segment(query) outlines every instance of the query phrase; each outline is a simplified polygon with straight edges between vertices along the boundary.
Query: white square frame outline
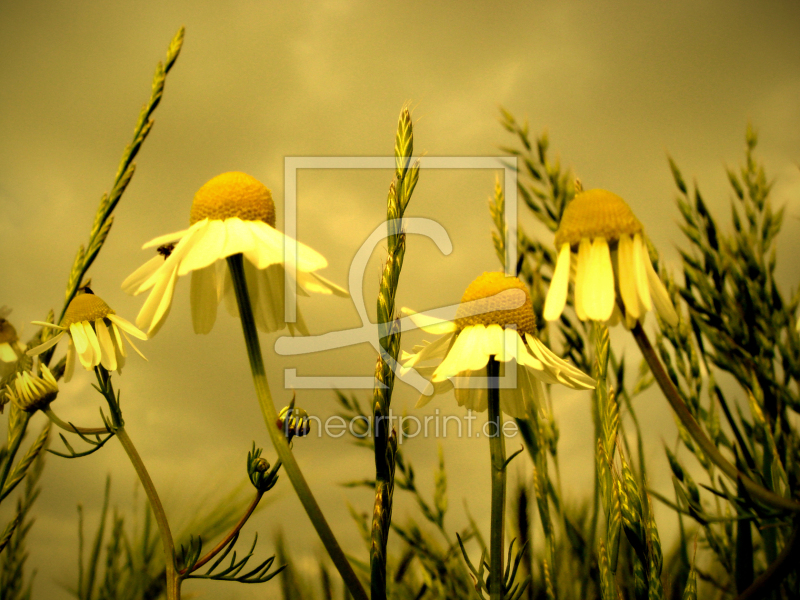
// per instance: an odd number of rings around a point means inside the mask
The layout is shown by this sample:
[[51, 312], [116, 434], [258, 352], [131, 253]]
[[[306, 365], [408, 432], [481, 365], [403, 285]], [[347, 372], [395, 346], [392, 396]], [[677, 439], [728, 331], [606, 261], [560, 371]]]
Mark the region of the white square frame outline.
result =
[[[297, 233], [297, 172], [304, 169], [328, 170], [333, 169], [369, 169], [396, 170], [396, 157], [365, 157], [361, 156], [339, 157], [304, 157], [290, 156], [284, 158], [284, 231], [286, 238], [284, 257], [293, 256], [294, 260], [286, 261], [285, 312], [285, 323], [297, 322], [297, 293], [291, 287], [291, 283], [296, 281]], [[420, 170], [434, 169], [503, 170], [503, 180], [505, 227], [506, 275], [516, 276], [516, 267], [518, 259], [517, 245], [518, 201], [518, 158], [511, 156], [472, 156], [438, 157], [423, 156], [419, 158]], [[376, 383], [374, 376], [298, 376], [295, 368], [287, 368], [284, 372], [284, 385], [286, 389], [372, 389]], [[516, 387], [516, 368], [499, 379], [502, 388]], [[466, 378], [453, 378], [454, 382], [463, 379], [469, 387], [488, 384], [488, 378]]]

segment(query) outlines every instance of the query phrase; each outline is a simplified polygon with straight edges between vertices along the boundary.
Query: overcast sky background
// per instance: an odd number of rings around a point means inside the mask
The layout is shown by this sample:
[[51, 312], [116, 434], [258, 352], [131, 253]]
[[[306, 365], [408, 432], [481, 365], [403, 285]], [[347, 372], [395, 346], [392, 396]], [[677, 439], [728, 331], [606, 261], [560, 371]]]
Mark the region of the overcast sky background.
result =
[[[776, 181], [774, 202], [789, 205], [778, 258], [785, 291], [797, 285], [796, 243], [800, 210], [800, 8], [796, 2], [635, 2], [373, 3], [355, 0], [320, 2], [31, 2], [5, 3], [0, 28], [0, 303], [14, 308], [10, 319], [25, 339], [35, 331], [30, 322], [60, 309], [67, 276], [78, 245], [86, 241], [99, 198], [110, 186], [157, 64], [178, 27], [187, 26], [183, 52], [169, 77], [154, 128], [139, 157], [135, 177], [118, 208], [111, 236], [90, 273], [94, 291], [132, 322], [145, 299], [127, 297], [119, 288], [123, 279], [152, 255], [140, 246], [157, 235], [186, 228], [192, 196], [211, 177], [229, 170], [246, 171], [273, 189], [280, 227], [283, 219], [284, 159], [293, 156], [391, 156], [398, 113], [405, 102], [412, 102], [416, 153], [432, 156], [503, 156], [498, 147], [515, 143], [497, 122], [500, 104], [531, 125], [533, 133], [547, 128], [554, 152], [590, 187], [610, 189], [627, 200], [672, 268], [677, 267], [678, 217], [666, 155], [673, 156], [689, 181], [697, 178], [711, 208], [726, 223], [729, 197], [724, 168], [742, 163], [746, 122], [751, 121], [760, 133], [759, 155]], [[132, 357], [118, 385], [129, 430], [178, 529], [206, 494], [218, 497], [245, 480], [245, 456], [252, 442], [270, 446], [254, 394], [239, 324], [222, 311], [210, 336], [194, 336], [189, 315], [189, 281], [179, 282], [171, 315], [159, 335], [140, 345], [150, 362]], [[467, 284], [484, 270], [496, 270], [487, 204], [498, 169], [423, 172], [407, 214], [438, 220], [452, 238], [453, 253], [444, 257], [428, 239], [409, 237], [397, 304], [421, 310], [457, 302]], [[135, 476], [118, 443], [112, 441], [103, 451], [82, 460], [48, 459], [30, 542], [29, 566], [36, 569], [35, 598], [68, 598], [60, 586], [76, 583], [77, 505], [84, 505], [89, 526], [95, 527], [106, 476], [112, 474], [114, 504], [127, 511]], [[325, 276], [346, 286], [350, 260], [383, 217], [391, 171], [316, 171], [302, 171], [298, 184], [298, 238], [329, 258]], [[295, 443], [297, 457], [337, 535], [350, 552], [367, 559], [345, 504], [370, 512], [371, 494], [341, 488], [340, 482], [372, 476], [372, 456], [344, 441], [312, 438]], [[552, 392], [560, 428], [563, 488], [573, 504], [588, 496], [593, 469], [589, 395], [557, 389]], [[488, 446], [484, 440], [442, 440], [449, 477], [451, 530], [464, 525], [463, 498], [488, 535]], [[262, 337], [275, 402], [286, 404], [291, 394], [283, 388], [283, 368], [296, 367], [298, 375], [372, 375], [376, 355], [368, 344], [298, 358], [273, 355], [274, 334]], [[314, 559], [322, 550], [285, 477], [270, 494], [271, 504], [251, 520], [245, 537], [260, 532], [259, 557], [272, 553], [272, 533], [283, 526], [297, 555]], [[653, 486], [670, 493], [671, 485], [661, 444], [674, 439], [675, 429], [665, 401], [655, 393], [640, 402]], [[314, 334], [361, 326], [352, 301], [320, 297], [301, 300], [300, 308]], [[95, 426], [100, 398], [90, 387], [91, 375], [80, 370], [52, 407], [64, 418]], [[188, 584], [183, 590], [219, 599], [275, 597], [278, 585]], [[426, 491], [431, 487], [437, 440], [413, 440], [405, 448]], [[384, 245], [378, 247], [363, 279], [364, 301], [373, 316]], [[335, 410], [332, 391], [300, 392], [297, 403], [324, 417]], [[447, 395], [414, 414], [464, 414]], [[415, 390], [399, 384], [393, 400], [394, 410], [413, 409]], [[395, 519], [418, 514], [402, 492], [396, 493]], [[670, 540], [676, 521], [667, 510], [657, 510], [662, 537]], [[520, 458], [511, 469], [525, 478], [530, 470]], [[423, 338], [417, 332], [403, 337], [406, 350]], [[0, 524], [9, 520], [11, 502], [0, 509]], [[397, 553], [403, 546], [394, 534], [389, 545]]]

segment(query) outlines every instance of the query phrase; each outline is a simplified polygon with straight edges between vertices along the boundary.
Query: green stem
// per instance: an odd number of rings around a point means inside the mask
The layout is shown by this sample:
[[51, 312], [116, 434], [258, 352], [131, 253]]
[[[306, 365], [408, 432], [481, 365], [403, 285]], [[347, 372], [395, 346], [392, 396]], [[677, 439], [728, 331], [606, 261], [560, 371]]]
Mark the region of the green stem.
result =
[[499, 362], [491, 355], [487, 367], [488, 385], [488, 407], [489, 415], [490, 431], [491, 475], [491, 518], [490, 541], [490, 569], [489, 590], [491, 600], [502, 600], [503, 596], [504, 562], [504, 522], [506, 481], [505, 458], [505, 444], [502, 432], [503, 421], [500, 409], [498, 381], [499, 375]]
[[154, 485], [132, 441], [128, 435], [124, 426], [120, 425], [116, 429], [115, 433], [134, 467], [148, 498], [155, 517], [162, 541], [165, 559], [166, 581], [166, 592], [168, 600], [180, 600], [180, 580], [176, 569], [174, 544], [166, 515]]
[[259, 490], [248, 508], [237, 524], [233, 528], [215, 547], [199, 560], [195, 564], [190, 570], [186, 568], [180, 571], [180, 575], [183, 576], [197, 570], [206, 564], [228, 545], [236, 536], [255, 510], [263, 496], [264, 492]]
[[87, 428], [75, 426], [64, 421], [53, 412], [49, 407], [43, 410], [43, 411], [53, 424], [66, 431], [87, 435], [99, 435], [108, 433], [112, 432], [105, 427], [95, 428]]
[[9, 473], [25, 433], [31, 414], [25, 411], [18, 409], [21, 414], [21, 423], [16, 426], [20, 428], [19, 433], [15, 436], [8, 451], [0, 473], [0, 499], [5, 497], [2, 493], [4, 489]]
[[637, 323], [631, 331], [659, 386], [676, 414], [700, 448], [709, 458], [715, 464], [733, 481], [741, 480], [744, 487], [752, 497], [770, 506], [785, 510], [800, 511], [800, 503], [784, 497], [762, 487], [741, 472], [722, 455], [712, 441], [708, 438], [683, 401], [673, 383], [666, 372], [641, 325]]
[[257, 396], [265, 423], [274, 447], [293, 486], [304, 508], [333, 562], [355, 600], [368, 600], [368, 597], [329, 526], [310, 489], [290, 449], [286, 438], [277, 426], [278, 415], [273, 403], [266, 375], [243, 268], [243, 258], [240, 253], [227, 258], [234, 286], [250, 365]]

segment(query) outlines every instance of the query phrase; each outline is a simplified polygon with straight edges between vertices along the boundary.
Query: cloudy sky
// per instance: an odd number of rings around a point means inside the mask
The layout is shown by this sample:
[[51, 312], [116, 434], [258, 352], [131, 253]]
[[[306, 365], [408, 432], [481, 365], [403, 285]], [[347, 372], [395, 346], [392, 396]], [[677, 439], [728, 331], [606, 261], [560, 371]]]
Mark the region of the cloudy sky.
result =
[[[503, 156], [499, 146], [514, 143], [496, 121], [502, 105], [537, 131], [548, 129], [554, 152], [590, 187], [607, 188], [626, 198], [671, 266], [677, 266], [678, 218], [666, 155], [674, 156], [688, 180], [697, 179], [717, 214], [728, 215], [725, 169], [742, 161], [745, 126], [750, 120], [760, 133], [759, 154], [776, 180], [775, 201], [789, 206], [780, 258], [785, 289], [798, 284], [792, 254], [800, 213], [800, 44], [800, 9], [795, 2], [586, 2], [424, 3], [209, 1], [100, 3], [33, 0], [5, 5], [0, 26], [0, 222], [0, 302], [13, 308], [11, 321], [26, 337], [35, 331], [28, 323], [61, 306], [66, 278], [78, 245], [86, 241], [97, 202], [109, 187], [148, 90], [154, 68], [179, 26], [186, 25], [186, 40], [130, 186], [116, 212], [115, 226], [91, 274], [94, 290], [121, 315], [133, 321], [143, 302], [120, 291], [121, 280], [151, 256], [140, 245], [154, 236], [185, 228], [193, 193], [211, 177], [231, 169], [248, 172], [272, 189], [282, 226], [286, 157], [386, 156], [392, 153], [397, 116], [405, 102], [413, 108], [416, 153], [432, 157]], [[249, 376], [239, 323], [222, 313], [208, 337], [192, 334], [186, 281], [180, 282], [170, 319], [157, 337], [140, 345], [150, 362], [133, 359], [118, 382], [128, 427], [176, 524], [187, 521], [205, 494], [218, 495], [244, 481], [244, 459], [252, 441], [270, 447]], [[468, 282], [485, 270], [497, 270], [486, 204], [498, 169], [423, 171], [407, 215], [434, 219], [448, 232], [454, 251], [444, 256], [429, 239], [410, 237], [398, 295], [399, 304], [421, 310], [457, 302]], [[114, 503], [127, 510], [135, 476], [118, 443], [82, 460], [48, 459], [31, 539], [29, 566], [37, 568], [36, 598], [68, 598], [60, 586], [75, 584], [78, 503], [84, 506], [90, 524], [97, 518], [105, 477], [112, 474]], [[390, 170], [302, 170], [297, 181], [298, 237], [329, 258], [325, 276], [345, 286], [352, 258], [383, 217]], [[337, 535], [354, 554], [365, 557], [345, 504], [370, 511], [370, 495], [341, 488], [340, 482], [370, 476], [372, 457], [342, 440], [312, 438], [295, 444], [297, 456]], [[556, 390], [553, 397], [560, 430], [563, 487], [575, 504], [587, 494], [593, 468], [589, 396]], [[449, 470], [452, 529], [464, 524], [463, 498], [488, 532], [488, 449], [484, 440], [441, 440]], [[298, 358], [275, 355], [276, 334], [262, 337], [275, 402], [288, 403], [283, 369], [295, 368], [300, 376], [371, 376], [376, 355], [368, 343]], [[321, 550], [285, 479], [271, 494], [273, 502], [252, 520], [247, 532], [260, 531], [265, 558], [277, 527], [291, 531], [294, 551], [313, 559]], [[675, 437], [664, 399], [652, 395], [641, 404], [654, 487], [670, 490], [660, 443]], [[313, 334], [360, 327], [359, 315], [350, 299], [310, 298], [299, 305]], [[61, 416], [88, 426], [96, 424], [99, 401], [88, 373], [79, 372], [53, 406]], [[406, 448], [426, 489], [430, 487], [437, 440], [412, 440]], [[217, 598], [270, 597], [278, 588], [190, 584], [184, 587]], [[363, 300], [372, 316], [385, 246], [378, 245], [363, 275]], [[297, 402], [322, 417], [334, 412], [333, 391], [300, 392]], [[442, 397], [419, 414], [461, 414], [451, 397]], [[395, 393], [395, 410], [412, 409], [417, 393], [402, 384]], [[657, 514], [666, 538], [675, 521], [667, 511]], [[415, 513], [400, 493], [395, 518]], [[404, 338], [404, 349], [421, 339], [416, 332]]]

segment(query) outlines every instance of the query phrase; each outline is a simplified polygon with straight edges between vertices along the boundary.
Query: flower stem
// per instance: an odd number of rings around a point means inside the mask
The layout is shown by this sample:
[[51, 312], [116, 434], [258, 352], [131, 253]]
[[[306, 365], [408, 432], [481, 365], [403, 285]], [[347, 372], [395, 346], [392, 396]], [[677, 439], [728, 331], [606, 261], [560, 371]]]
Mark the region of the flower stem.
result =
[[[4, 497], [2, 493], [4, 489], [10, 470], [20, 446], [30, 419], [31, 414], [18, 408], [20, 415], [20, 421], [16, 426], [20, 430], [13, 436], [11, 445], [9, 448], [0, 472], [0, 500]], [[11, 429], [11, 424], [9, 421], [9, 429]]]
[[63, 430], [84, 435], [98, 435], [107, 433], [111, 433], [111, 431], [105, 427], [95, 428], [86, 428], [73, 425], [64, 421], [53, 412], [49, 407], [43, 410], [44, 414], [48, 417], [51, 422]]
[[179, 572], [182, 576], [197, 570], [206, 564], [228, 545], [236, 536], [255, 510], [263, 496], [264, 492], [259, 490], [244, 514], [239, 521], [233, 528], [215, 547], [199, 560], [195, 564], [190, 571], [187, 567]]
[[489, 380], [488, 393], [488, 402], [489, 420], [494, 426], [490, 426], [491, 480], [491, 518], [490, 541], [490, 569], [489, 590], [491, 600], [502, 600], [503, 596], [504, 534], [504, 522], [506, 486], [505, 443], [502, 433], [503, 422], [499, 404], [499, 364], [494, 356], [490, 356], [487, 368], [487, 375]]
[[278, 415], [274, 406], [267, 380], [244, 272], [242, 254], [235, 254], [227, 259], [232, 278], [240, 314], [247, 351], [256, 392], [269, 435], [287, 474], [304, 508], [333, 562], [355, 600], [368, 600], [368, 597], [329, 526], [310, 489], [290, 449], [286, 438], [277, 426]]
[[166, 581], [166, 592], [168, 600], [180, 600], [180, 580], [176, 569], [174, 543], [164, 510], [154, 485], [132, 441], [126, 431], [124, 425], [119, 425], [115, 431], [116, 435], [133, 465], [146, 493], [155, 517], [162, 541], [165, 559]]
[[783, 497], [759, 485], [740, 471], [721, 454], [714, 443], [708, 438], [687, 407], [664, 368], [641, 325], [637, 323], [631, 331], [659, 386], [676, 414], [700, 448], [709, 458], [715, 464], [731, 479], [735, 481], [740, 480], [747, 491], [751, 496], [767, 505], [784, 510], [800, 511], [800, 503], [788, 498]]

